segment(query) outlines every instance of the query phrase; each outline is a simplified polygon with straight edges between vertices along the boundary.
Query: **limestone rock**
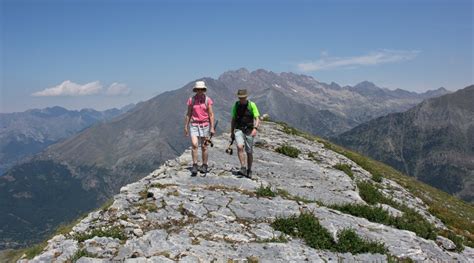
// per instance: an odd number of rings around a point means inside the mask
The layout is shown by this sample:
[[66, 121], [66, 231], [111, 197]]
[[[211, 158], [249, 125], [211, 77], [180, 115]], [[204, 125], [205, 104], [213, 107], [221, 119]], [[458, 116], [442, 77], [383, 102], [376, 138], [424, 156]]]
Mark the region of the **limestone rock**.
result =
[[[327, 230], [337, 239], [337, 233], [344, 229], [353, 229], [361, 238], [384, 243], [390, 254], [399, 258], [409, 258], [416, 261], [474, 261], [474, 249], [468, 247], [461, 253], [454, 253], [452, 244], [442, 238], [438, 238], [437, 242], [419, 237], [413, 232], [371, 222], [366, 219], [343, 213], [330, 207], [335, 204], [366, 204], [359, 194], [355, 180], [369, 180], [371, 175], [349, 159], [325, 148], [322, 144], [284, 133], [278, 125], [264, 122], [258, 138], [264, 142], [254, 149], [254, 180], [237, 176], [239, 165], [238, 157], [225, 154], [228, 143], [228, 135], [213, 138], [214, 147], [209, 149], [210, 160], [209, 164], [210, 170], [206, 177], [191, 177], [188, 169], [191, 163], [191, 155], [189, 149], [174, 160], [169, 161], [141, 180], [123, 187], [114, 198], [114, 202], [108, 209], [91, 213], [73, 228], [72, 234], [53, 238], [44, 252], [29, 262], [65, 262], [82, 250], [88, 253], [76, 262], [93, 262], [247, 262], [252, 259], [261, 262], [337, 262], [342, 261], [369, 262], [384, 262], [388, 260], [386, 255], [368, 253], [355, 255], [315, 249], [306, 245], [304, 241], [277, 231], [270, 226], [275, 219], [311, 212]], [[429, 221], [443, 229], [442, 222], [430, 214], [426, 205], [393, 181], [385, 179], [378, 185], [382, 193], [395, 201], [413, 208]], [[290, 145], [302, 151], [297, 159], [275, 152], [275, 148], [282, 145]], [[75, 241], [74, 234], [91, 233], [95, 229], [100, 229], [104, 236], [91, 238], [82, 242]], [[341, 163], [350, 165], [354, 178], [332, 167]], [[401, 216], [402, 212], [387, 205], [382, 205], [392, 216]], [[263, 196], [257, 193], [263, 189], [270, 189], [275, 196]]]

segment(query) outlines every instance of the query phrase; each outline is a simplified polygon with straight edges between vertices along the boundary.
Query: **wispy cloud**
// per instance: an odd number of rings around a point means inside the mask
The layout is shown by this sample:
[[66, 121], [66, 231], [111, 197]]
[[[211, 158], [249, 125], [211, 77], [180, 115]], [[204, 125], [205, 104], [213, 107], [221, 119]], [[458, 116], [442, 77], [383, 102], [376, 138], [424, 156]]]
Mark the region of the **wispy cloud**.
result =
[[105, 93], [106, 95], [111, 96], [127, 95], [130, 94], [130, 90], [127, 86], [126, 84], [118, 83], [114, 83], [110, 85], [110, 86], [106, 88]]
[[363, 66], [374, 65], [398, 62], [402, 61], [411, 60], [415, 58], [420, 52], [415, 50], [409, 51], [385, 50], [386, 49], [373, 52], [366, 55], [350, 57], [331, 57], [327, 55], [326, 51], [319, 60], [314, 61], [310, 62], [300, 63], [297, 65], [299, 70], [306, 72], [325, 70], [341, 68], [351, 68]]
[[130, 89], [124, 84], [118, 83], [114, 83], [107, 87], [106, 88], [98, 81], [91, 82], [83, 85], [75, 83], [69, 80], [67, 80], [56, 86], [44, 89], [44, 90], [33, 93], [32, 96], [42, 97], [53, 96], [80, 96], [95, 95], [99, 94], [101, 95], [112, 96], [127, 95], [130, 93]]

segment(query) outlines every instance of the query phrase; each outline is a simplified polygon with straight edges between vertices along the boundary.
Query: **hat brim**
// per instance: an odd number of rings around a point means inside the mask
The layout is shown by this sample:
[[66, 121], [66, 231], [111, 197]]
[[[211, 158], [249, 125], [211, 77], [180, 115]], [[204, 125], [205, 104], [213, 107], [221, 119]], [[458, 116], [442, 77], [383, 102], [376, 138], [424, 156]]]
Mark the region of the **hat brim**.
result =
[[244, 98], [248, 97], [248, 95], [237, 95], [238, 98]]
[[197, 90], [203, 89], [201, 90], [207, 91], [207, 87], [199, 88], [195, 88], [197, 87], [193, 88], [193, 92], [197, 92]]

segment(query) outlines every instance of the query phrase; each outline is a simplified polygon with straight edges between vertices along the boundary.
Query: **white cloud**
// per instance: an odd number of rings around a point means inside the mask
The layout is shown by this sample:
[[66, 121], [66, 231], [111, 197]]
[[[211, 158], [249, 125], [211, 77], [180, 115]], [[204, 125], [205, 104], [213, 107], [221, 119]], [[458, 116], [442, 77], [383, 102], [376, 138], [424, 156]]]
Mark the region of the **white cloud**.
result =
[[105, 89], [102, 84], [98, 81], [91, 82], [83, 85], [75, 83], [69, 80], [66, 80], [60, 84], [60, 85], [44, 89], [44, 90], [33, 93], [32, 96], [44, 97], [49, 96], [83, 96], [100, 94], [110, 96], [127, 95], [130, 93], [130, 89], [124, 84], [118, 83], [114, 83]]
[[128, 88], [126, 84], [120, 83], [115, 83], [117, 82], [113, 83], [105, 90], [105, 94], [109, 96], [114, 96], [127, 95], [130, 93], [130, 89]]
[[362, 66], [375, 65], [410, 60], [415, 58], [419, 53], [419, 51], [407, 51], [385, 50], [380, 50], [378, 51], [372, 52], [366, 55], [353, 57], [331, 57], [327, 56], [327, 53], [321, 55], [323, 56], [318, 60], [304, 63], [300, 63], [297, 65], [299, 70], [306, 72], [342, 68], [352, 68]]

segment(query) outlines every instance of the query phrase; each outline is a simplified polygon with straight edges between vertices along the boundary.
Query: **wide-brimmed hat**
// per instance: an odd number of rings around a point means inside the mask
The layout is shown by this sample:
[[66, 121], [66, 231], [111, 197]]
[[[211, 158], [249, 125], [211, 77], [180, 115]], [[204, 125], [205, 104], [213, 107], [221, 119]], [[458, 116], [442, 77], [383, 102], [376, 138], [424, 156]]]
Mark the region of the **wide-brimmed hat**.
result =
[[246, 89], [239, 89], [237, 93], [237, 97], [241, 98], [245, 98], [249, 95], [248, 94]]
[[204, 81], [197, 81], [196, 80], [195, 85], [193, 88], [193, 92], [195, 92], [199, 89], [202, 89], [207, 90], [207, 88]]

